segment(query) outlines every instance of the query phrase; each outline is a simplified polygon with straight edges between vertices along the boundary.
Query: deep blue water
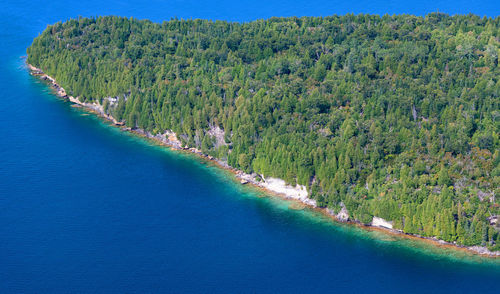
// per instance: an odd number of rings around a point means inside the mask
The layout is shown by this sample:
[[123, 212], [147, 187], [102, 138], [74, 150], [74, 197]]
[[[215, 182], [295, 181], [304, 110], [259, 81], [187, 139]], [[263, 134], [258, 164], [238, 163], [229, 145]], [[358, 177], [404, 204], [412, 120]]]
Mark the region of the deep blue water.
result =
[[495, 293], [500, 281], [500, 263], [432, 247], [420, 242], [410, 241], [333, 223], [311, 211], [290, 209], [288, 202], [263, 196], [257, 191], [239, 185], [226, 173], [192, 156], [167, 150], [121, 131], [55, 97], [48, 87], [27, 73], [22, 56], [34, 37], [48, 24], [71, 17], [113, 14], [161, 21], [172, 17], [224, 19], [234, 21], [245, 21], [273, 16], [341, 14], [351, 12], [424, 14], [436, 10], [453, 14], [472, 12], [480, 15], [497, 16], [500, 6], [494, 1], [418, 1], [414, 4], [394, 1], [361, 1], [353, 2], [302, 0], [289, 5], [284, 1], [205, 1], [199, 4], [192, 1], [83, 1], [69, 4], [65, 1], [3, 1], [0, 8], [0, 293], [63, 293], [264, 292], [356, 292]]

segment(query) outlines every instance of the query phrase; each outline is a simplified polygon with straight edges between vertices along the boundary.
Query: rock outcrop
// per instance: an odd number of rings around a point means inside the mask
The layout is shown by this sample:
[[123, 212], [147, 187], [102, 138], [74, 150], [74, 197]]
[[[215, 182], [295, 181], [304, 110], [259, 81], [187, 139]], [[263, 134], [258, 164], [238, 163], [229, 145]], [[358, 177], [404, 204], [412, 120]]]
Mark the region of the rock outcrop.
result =
[[381, 227], [389, 229], [393, 229], [393, 223], [392, 221], [388, 221], [382, 218], [374, 216], [372, 221], [371, 226], [377, 227]]

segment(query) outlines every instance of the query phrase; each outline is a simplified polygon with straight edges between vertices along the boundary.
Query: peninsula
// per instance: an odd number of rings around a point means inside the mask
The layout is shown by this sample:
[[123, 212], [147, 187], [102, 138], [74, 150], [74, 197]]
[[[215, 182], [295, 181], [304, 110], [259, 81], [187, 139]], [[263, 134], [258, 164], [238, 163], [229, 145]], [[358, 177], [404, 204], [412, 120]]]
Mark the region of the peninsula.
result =
[[500, 256], [500, 202], [497, 198], [500, 180], [499, 130], [500, 126], [499, 35], [500, 19], [482, 18], [473, 15], [452, 17], [434, 12], [426, 17], [355, 15], [325, 17], [275, 18], [242, 24], [203, 20], [172, 20], [158, 24], [149, 21], [114, 17], [80, 18], [49, 26], [28, 49], [28, 63], [33, 73], [51, 82], [61, 96], [92, 110], [121, 126], [156, 139], [175, 148], [191, 150], [234, 170], [243, 183], [248, 182], [322, 209], [340, 220], [375, 226], [469, 248], [480, 254]]

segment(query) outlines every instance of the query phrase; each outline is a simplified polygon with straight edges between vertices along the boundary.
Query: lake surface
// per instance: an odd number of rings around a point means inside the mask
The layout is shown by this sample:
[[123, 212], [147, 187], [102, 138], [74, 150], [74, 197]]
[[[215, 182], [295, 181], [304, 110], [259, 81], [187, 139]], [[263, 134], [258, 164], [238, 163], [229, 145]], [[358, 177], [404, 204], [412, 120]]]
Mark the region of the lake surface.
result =
[[438, 10], [450, 13], [465, 13], [471, 11], [480, 15], [497, 16], [500, 8], [495, 1], [476, 2], [464, 1], [419, 1], [415, 4], [392, 1], [298, 1], [292, 5], [282, 1], [206, 1], [201, 4], [191, 1], [83, 1], [69, 4], [65, 1], [1, 1], [0, 6], [0, 293], [152, 293], [175, 292], [271, 293], [282, 292], [355, 292], [496, 293], [500, 280], [500, 262], [433, 247], [425, 244], [334, 223], [312, 211], [291, 209], [289, 202], [264, 196], [261, 192], [239, 185], [229, 174], [191, 155], [168, 150], [118, 129], [54, 96], [46, 85], [29, 75], [21, 57], [31, 42], [48, 24], [71, 17], [113, 14], [161, 21], [173, 17], [223, 19], [233, 21], [246, 21], [273, 16], [343, 14], [348, 12], [397, 13], [423, 14]]

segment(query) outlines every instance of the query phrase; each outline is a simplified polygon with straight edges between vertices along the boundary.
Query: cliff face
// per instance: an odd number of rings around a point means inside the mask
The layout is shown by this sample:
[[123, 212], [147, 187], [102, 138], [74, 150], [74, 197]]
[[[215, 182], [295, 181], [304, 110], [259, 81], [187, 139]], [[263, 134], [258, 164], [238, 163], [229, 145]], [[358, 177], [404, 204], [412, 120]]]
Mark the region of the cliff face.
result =
[[381, 218], [374, 216], [372, 221], [371, 225], [375, 227], [381, 227], [389, 229], [393, 229], [393, 222], [385, 220], [382, 218]]
[[290, 185], [286, 184], [285, 180], [269, 177], [267, 178], [261, 177], [265, 180], [259, 185], [265, 188], [274, 192], [283, 194], [290, 198], [298, 200], [313, 207], [316, 207], [316, 200], [308, 198], [308, 193], [306, 187], [298, 184], [294, 187]]
[[347, 222], [350, 220], [349, 213], [344, 204], [342, 203], [341, 202], [340, 207], [341, 207], [337, 214], [333, 209], [327, 208], [326, 209], [327, 213], [333, 216], [337, 221], [342, 222]]

